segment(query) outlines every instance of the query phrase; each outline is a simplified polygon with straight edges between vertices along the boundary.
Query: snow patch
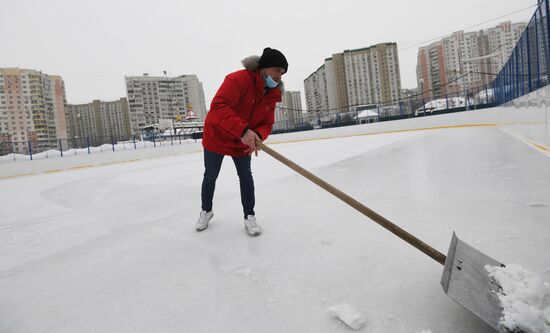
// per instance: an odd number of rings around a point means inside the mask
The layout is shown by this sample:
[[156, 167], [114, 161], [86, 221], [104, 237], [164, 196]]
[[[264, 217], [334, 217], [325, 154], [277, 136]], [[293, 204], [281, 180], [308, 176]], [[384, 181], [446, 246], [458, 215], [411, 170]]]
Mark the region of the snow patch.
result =
[[243, 265], [239, 265], [234, 267], [222, 266], [220, 268], [223, 272], [231, 274], [239, 275], [244, 276], [249, 276], [251, 273], [251, 269], [249, 268], [244, 267]]
[[550, 333], [550, 285], [535, 274], [516, 264], [510, 264], [505, 267], [493, 266], [484, 266], [489, 275], [502, 287], [498, 294], [503, 311], [502, 317], [500, 319], [500, 324], [511, 331], [520, 330], [527, 333], [533, 332], [544, 333]]
[[358, 330], [366, 325], [366, 319], [364, 315], [360, 312], [346, 303], [341, 303], [343, 304], [336, 305], [329, 307], [328, 312], [338, 318], [348, 326], [354, 330]]

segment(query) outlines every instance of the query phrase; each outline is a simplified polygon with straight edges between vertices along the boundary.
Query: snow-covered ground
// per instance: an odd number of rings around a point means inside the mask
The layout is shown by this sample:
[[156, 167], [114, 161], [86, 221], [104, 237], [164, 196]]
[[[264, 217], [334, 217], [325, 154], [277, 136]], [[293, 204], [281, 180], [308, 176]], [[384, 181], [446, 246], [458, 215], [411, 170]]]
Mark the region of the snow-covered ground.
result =
[[[226, 158], [217, 184], [212, 224], [201, 234], [193, 229], [200, 210], [200, 186], [203, 169], [200, 146], [191, 144], [176, 155], [7, 179], [0, 180], [0, 332], [346, 332], [351, 329], [334, 317], [335, 309], [358, 320], [363, 332], [492, 332], [491, 328], [445, 295], [439, 283], [444, 267], [264, 153], [252, 159], [256, 188], [256, 213], [264, 231], [260, 237], [248, 237], [243, 228], [237, 177], [231, 160]], [[518, 264], [550, 282], [550, 157], [496, 127], [465, 127], [280, 143], [270, 146], [352, 196], [445, 254], [453, 231], [466, 242], [499, 261]], [[12, 165], [2, 164], [0, 172], [13, 173]], [[68, 159], [56, 159], [57, 163], [75, 163]], [[63, 169], [63, 165], [47, 167]]]
[[[426, 102], [422, 108], [422, 106], [415, 111], [415, 115], [423, 114], [425, 112], [430, 113], [434, 111], [440, 111], [450, 109], [458, 108], [466, 106], [466, 98], [461, 96], [456, 96], [454, 97], [450, 97], [440, 98]], [[477, 105], [490, 103], [495, 101], [493, 89], [488, 89], [486, 90], [482, 90], [477, 93], [472, 97], [468, 98], [468, 106], [473, 109]]]

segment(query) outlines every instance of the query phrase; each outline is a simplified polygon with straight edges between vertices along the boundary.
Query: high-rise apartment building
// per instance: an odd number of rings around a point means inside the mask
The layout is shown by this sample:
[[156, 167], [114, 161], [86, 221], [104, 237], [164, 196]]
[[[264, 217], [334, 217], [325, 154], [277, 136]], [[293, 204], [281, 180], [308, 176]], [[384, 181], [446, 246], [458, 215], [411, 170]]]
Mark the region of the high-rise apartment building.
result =
[[131, 125], [133, 134], [139, 134], [142, 127], [151, 124], [158, 123], [160, 119], [168, 119], [175, 120], [177, 116], [183, 118], [193, 113], [197, 116], [199, 120], [203, 120], [206, 116], [206, 110], [204, 94], [202, 83], [198, 79], [196, 75], [184, 75], [176, 77], [156, 77], [145, 74], [141, 76], [126, 77], [126, 83]]
[[65, 115], [66, 100], [64, 82], [60, 76], [50, 75], [35, 70], [14, 68], [0, 68], [0, 135], [12, 142], [17, 142], [14, 147], [16, 152], [28, 152], [28, 141], [38, 144], [44, 149], [58, 146], [58, 139], [63, 139], [67, 137], [67, 129]]
[[[304, 81], [304, 85], [306, 100], [306, 106], [308, 111], [318, 111], [330, 109], [329, 101], [328, 90], [329, 85], [334, 91], [334, 80], [327, 82], [326, 72], [327, 62], [331, 59], [325, 59], [325, 63], [307, 78]], [[330, 100], [335, 104], [336, 104], [335, 94]], [[331, 70], [328, 71], [332, 74]]]
[[[518, 23], [512, 23], [509, 21], [501, 23], [496, 27], [487, 30], [483, 32], [483, 42], [484, 54], [494, 54], [495, 56], [483, 63], [488, 71], [492, 73], [498, 73], [506, 63], [516, 44], [526, 28], [527, 24], [522, 22]], [[542, 62], [540, 66], [546, 66], [546, 62]]]
[[299, 91], [285, 91], [282, 97], [282, 101], [277, 104], [275, 110], [275, 122], [273, 128], [274, 130], [285, 129], [293, 129], [300, 125], [303, 125], [305, 120], [303, 114], [301, 98], [301, 95]]
[[417, 79], [418, 87], [422, 92], [423, 99], [427, 100], [450, 94], [464, 93], [469, 89], [483, 86], [494, 79], [493, 73], [498, 73], [507, 60], [520, 36], [526, 27], [526, 23], [518, 23], [504, 22], [493, 28], [476, 32], [467, 32], [461, 31], [455, 32], [451, 35], [424, 47], [419, 47], [417, 66]]
[[77, 146], [97, 145], [125, 140], [131, 139], [131, 128], [129, 111], [127, 99], [123, 97], [116, 101], [106, 101], [95, 100], [91, 103], [74, 105], [69, 104], [67, 110], [69, 137], [75, 140]]
[[335, 54], [331, 58], [325, 59], [324, 63], [319, 69], [303, 81], [306, 95], [306, 102], [308, 110], [333, 110], [348, 111], [350, 106], [369, 104], [382, 104], [389, 103], [399, 100], [401, 96], [401, 85], [400, 70], [396, 43], [382, 43], [365, 48], [350, 50]]

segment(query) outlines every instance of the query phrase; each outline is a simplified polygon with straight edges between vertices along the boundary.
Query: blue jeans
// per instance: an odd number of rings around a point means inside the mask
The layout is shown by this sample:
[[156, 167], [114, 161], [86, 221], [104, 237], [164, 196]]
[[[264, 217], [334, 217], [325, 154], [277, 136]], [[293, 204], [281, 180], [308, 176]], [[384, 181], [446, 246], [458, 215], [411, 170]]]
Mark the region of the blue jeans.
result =
[[[212, 210], [215, 187], [216, 180], [219, 174], [224, 156], [204, 149], [204, 162], [205, 170], [203, 179], [201, 192], [202, 210], [209, 212]], [[238, 158], [232, 157], [239, 177], [241, 200], [245, 219], [248, 215], [255, 215], [254, 208], [255, 204], [254, 183], [251, 170], [251, 156], [247, 156]]]

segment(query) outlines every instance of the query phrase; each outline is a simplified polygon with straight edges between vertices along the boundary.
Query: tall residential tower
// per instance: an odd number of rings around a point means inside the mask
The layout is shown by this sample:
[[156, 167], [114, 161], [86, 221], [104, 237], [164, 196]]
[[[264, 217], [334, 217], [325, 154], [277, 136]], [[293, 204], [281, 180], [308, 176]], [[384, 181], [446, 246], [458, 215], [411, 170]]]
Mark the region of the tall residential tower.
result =
[[335, 54], [330, 58], [325, 59], [324, 63], [319, 69], [304, 80], [307, 109], [313, 111], [331, 110], [343, 112], [350, 110], [352, 106], [368, 104], [382, 104], [395, 102], [401, 98], [401, 85], [400, 70], [396, 43], [383, 43], [364, 48], [349, 50]]
[[129, 112], [127, 99], [123, 97], [118, 100], [105, 102], [106, 101], [95, 100], [91, 103], [74, 105], [69, 104], [67, 109], [68, 123], [69, 136], [75, 140], [77, 146], [97, 145], [131, 139], [131, 130]]
[[65, 116], [66, 100], [65, 89], [63, 79], [59, 76], [45, 74], [35, 70], [15, 68], [0, 68], [0, 136], [7, 141], [17, 142], [14, 149], [19, 152], [28, 152], [28, 146], [25, 142], [30, 141], [38, 143], [45, 149], [58, 146], [58, 139], [67, 139], [67, 129]]
[[126, 83], [131, 125], [133, 134], [139, 134], [142, 127], [156, 123], [161, 119], [175, 120], [177, 116], [184, 117], [193, 114], [197, 116], [199, 120], [203, 120], [206, 116], [206, 110], [204, 94], [202, 83], [198, 79], [196, 75], [184, 75], [176, 77], [156, 77], [145, 74], [141, 76], [126, 77]]
[[450, 94], [464, 93], [468, 90], [479, 87], [491, 82], [506, 62], [517, 41], [525, 30], [526, 23], [518, 23], [504, 22], [493, 28], [472, 32], [459, 31], [427, 46], [419, 47], [417, 65], [417, 79], [418, 87], [422, 92], [423, 100], [428, 100]]
[[300, 125], [303, 125], [305, 120], [303, 112], [301, 99], [301, 95], [299, 91], [285, 91], [282, 97], [282, 101], [277, 104], [275, 110], [275, 122], [272, 130], [290, 130], [295, 128]]

